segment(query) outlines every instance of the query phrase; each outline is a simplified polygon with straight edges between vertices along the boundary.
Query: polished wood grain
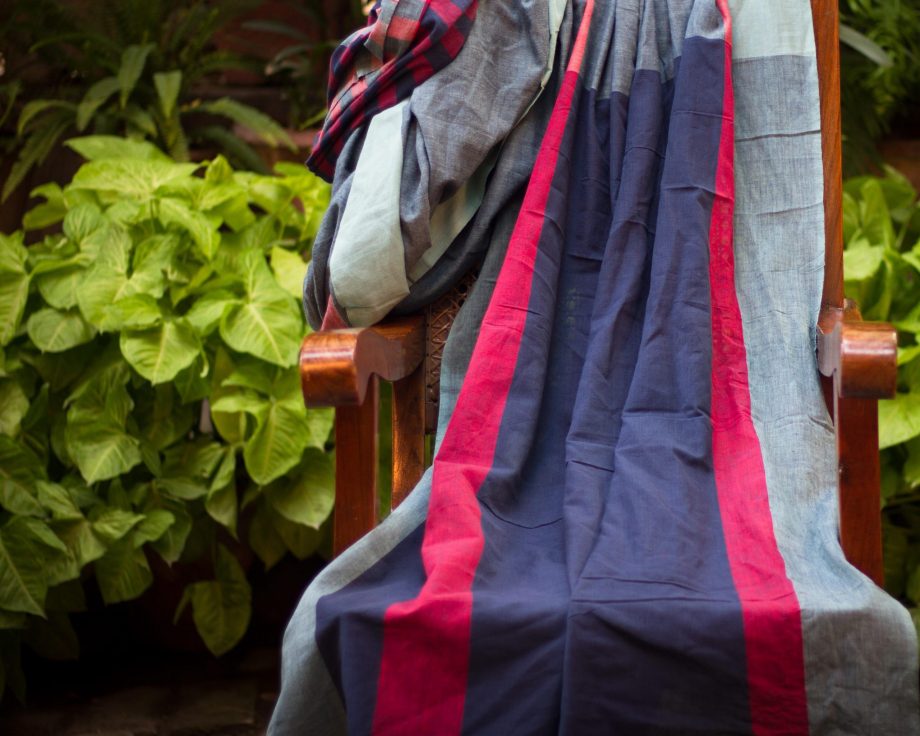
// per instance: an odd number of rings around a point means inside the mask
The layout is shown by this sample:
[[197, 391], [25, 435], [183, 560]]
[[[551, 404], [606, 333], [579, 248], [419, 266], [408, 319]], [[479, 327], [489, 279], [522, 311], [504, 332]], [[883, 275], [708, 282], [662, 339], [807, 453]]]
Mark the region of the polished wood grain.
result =
[[824, 307], [820, 315], [818, 335], [818, 364], [820, 372], [831, 380], [833, 388], [832, 409], [834, 421], [838, 462], [839, 512], [839, 532], [841, 545], [848, 560], [879, 585], [884, 583], [880, 514], [880, 476], [878, 447], [877, 400], [894, 396], [897, 379], [897, 335], [892, 325], [862, 322], [856, 305], [847, 299], [843, 308]]
[[847, 300], [843, 309], [825, 307], [820, 314], [818, 335], [818, 349], [819, 369], [822, 374], [835, 380], [835, 394], [842, 398], [882, 399], [894, 397], [897, 380], [897, 332], [891, 324], [876, 322], [863, 322], [854, 302]]
[[394, 494], [397, 501], [402, 499], [421, 474], [419, 463], [411, 460], [411, 448], [421, 442], [423, 459], [424, 435], [405, 402], [413, 393], [422, 394], [421, 375], [425, 346], [424, 318], [410, 317], [366, 328], [334, 330], [310, 334], [303, 341], [300, 354], [301, 381], [305, 403], [309, 407], [336, 406], [335, 430], [336, 446], [336, 497], [333, 527], [333, 552], [338, 554], [376, 526], [378, 499], [376, 478], [378, 459], [377, 439], [379, 400], [378, 379], [393, 381], [395, 406], [393, 414], [394, 452], [398, 457], [394, 474]]
[[378, 460], [377, 430], [378, 426], [379, 389], [377, 376], [371, 376], [365, 387], [364, 402], [357, 406], [341, 406], [336, 409], [335, 418], [336, 458], [335, 499], [333, 526], [333, 554], [338, 555], [376, 526], [378, 501], [376, 477]]
[[414, 316], [386, 322], [367, 328], [343, 329], [312, 333], [303, 340], [300, 355], [301, 383], [305, 402], [308, 407], [333, 406], [356, 406], [363, 403], [369, 379], [373, 374], [388, 381], [397, 381], [411, 374], [423, 361], [425, 346], [424, 317]]
[[840, 83], [839, 21], [837, 0], [812, 0], [812, 9], [819, 81], [822, 156], [824, 176], [825, 244], [825, 271], [822, 301], [823, 306], [843, 307], [843, 285], [842, 177]]
[[396, 508], [417, 484], [425, 469], [425, 365], [419, 365], [409, 376], [393, 383], [392, 432], [392, 475], [391, 508]]
[[880, 586], [884, 584], [880, 511], [880, 469], [879, 464], [877, 399], [843, 398], [839, 389], [835, 394], [835, 421], [839, 479], [839, 536], [842, 549], [850, 562]]

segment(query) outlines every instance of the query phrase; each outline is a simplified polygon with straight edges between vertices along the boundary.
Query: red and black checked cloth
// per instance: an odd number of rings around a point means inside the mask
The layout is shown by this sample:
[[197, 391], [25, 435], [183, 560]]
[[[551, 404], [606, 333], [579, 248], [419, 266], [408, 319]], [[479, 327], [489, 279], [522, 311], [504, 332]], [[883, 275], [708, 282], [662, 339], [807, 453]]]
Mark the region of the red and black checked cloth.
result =
[[414, 89], [455, 58], [464, 44], [476, 14], [477, 0], [382, 0], [371, 13], [368, 26], [352, 34], [335, 51], [331, 60], [328, 87], [328, 113], [323, 127], [317, 136], [307, 166], [326, 181], [332, 180], [337, 159], [349, 135], [374, 115], [408, 97]]

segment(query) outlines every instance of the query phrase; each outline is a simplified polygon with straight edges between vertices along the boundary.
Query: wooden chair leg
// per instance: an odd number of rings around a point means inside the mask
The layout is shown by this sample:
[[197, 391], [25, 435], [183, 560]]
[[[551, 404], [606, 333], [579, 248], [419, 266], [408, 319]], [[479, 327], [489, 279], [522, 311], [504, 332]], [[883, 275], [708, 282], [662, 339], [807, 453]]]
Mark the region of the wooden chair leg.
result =
[[336, 497], [333, 536], [333, 552], [336, 556], [373, 528], [377, 521], [377, 491], [376, 476], [378, 461], [377, 432], [379, 399], [379, 386], [377, 377], [370, 377], [364, 403], [358, 406], [341, 406], [336, 409], [335, 423], [336, 451], [336, 470], [335, 487]]
[[393, 383], [392, 426], [392, 448], [393, 452], [391, 508], [396, 508], [415, 486], [423, 474], [425, 465], [425, 366], [423, 361], [409, 376]]
[[881, 587], [884, 582], [880, 514], [880, 472], [878, 448], [878, 428], [877, 399], [843, 398], [835, 390], [834, 413], [838, 457], [840, 521], [840, 543], [848, 560]]

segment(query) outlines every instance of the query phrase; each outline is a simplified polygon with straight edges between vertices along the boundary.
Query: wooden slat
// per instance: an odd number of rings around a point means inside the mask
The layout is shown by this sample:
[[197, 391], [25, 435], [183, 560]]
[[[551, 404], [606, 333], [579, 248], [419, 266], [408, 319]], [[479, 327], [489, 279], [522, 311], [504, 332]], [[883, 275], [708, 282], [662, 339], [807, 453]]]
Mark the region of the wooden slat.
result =
[[877, 401], [873, 399], [843, 399], [837, 391], [835, 400], [836, 438], [839, 463], [840, 542], [848, 561], [881, 586], [884, 582], [880, 514], [880, 476], [878, 446]]
[[364, 402], [358, 406], [344, 406], [336, 408], [336, 476], [335, 480], [336, 492], [333, 532], [333, 551], [336, 556], [373, 528], [377, 521], [377, 498], [376, 475], [378, 459], [377, 432], [379, 397], [378, 379], [372, 376], [368, 383]]
[[839, 33], [837, 0], [812, 0], [812, 9], [818, 67], [824, 180], [825, 238], [825, 271], [822, 301], [824, 306], [843, 307], [843, 279], [842, 180]]
[[896, 377], [896, 336], [891, 326], [860, 323], [858, 312], [844, 302], [843, 260], [840, 71], [838, 0], [811, 0], [818, 66], [824, 183], [825, 243], [825, 270], [819, 331], [818, 357], [826, 399], [830, 393], [834, 397], [828, 404], [835, 426], [838, 461], [838, 487], [840, 510], [840, 542], [847, 559], [879, 585], [883, 583], [880, 511], [880, 476], [878, 446], [877, 399], [894, 393]]
[[425, 466], [425, 365], [420, 365], [411, 375], [393, 384], [392, 445], [393, 454], [391, 508], [396, 508], [415, 486], [423, 474]]

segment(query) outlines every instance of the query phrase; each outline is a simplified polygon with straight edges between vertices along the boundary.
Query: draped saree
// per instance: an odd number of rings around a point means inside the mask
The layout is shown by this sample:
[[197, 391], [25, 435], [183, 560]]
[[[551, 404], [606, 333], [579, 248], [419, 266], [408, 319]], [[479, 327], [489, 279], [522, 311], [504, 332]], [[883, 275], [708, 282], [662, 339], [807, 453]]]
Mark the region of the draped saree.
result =
[[[836, 536], [835, 458], [832, 431], [818, 382], [813, 345], [823, 276], [822, 170], [814, 45], [808, 0], [517, 0], [504, 3], [463, 3], [462, 45], [411, 87], [357, 75], [381, 104], [323, 157], [335, 169], [332, 205], [319, 232], [304, 303], [313, 324], [363, 324], [425, 304], [475, 266], [481, 273], [450, 334], [442, 370], [441, 417], [433, 466], [398, 511], [326, 568], [307, 590], [285, 633], [282, 689], [269, 732], [276, 734], [919, 734], [915, 637], [908, 613], [844, 560]], [[362, 37], [366, 46], [401, 9], [391, 0]], [[438, 46], [432, 31], [401, 47], [405, 55]], [[434, 0], [405, 12], [456, 18]]]

